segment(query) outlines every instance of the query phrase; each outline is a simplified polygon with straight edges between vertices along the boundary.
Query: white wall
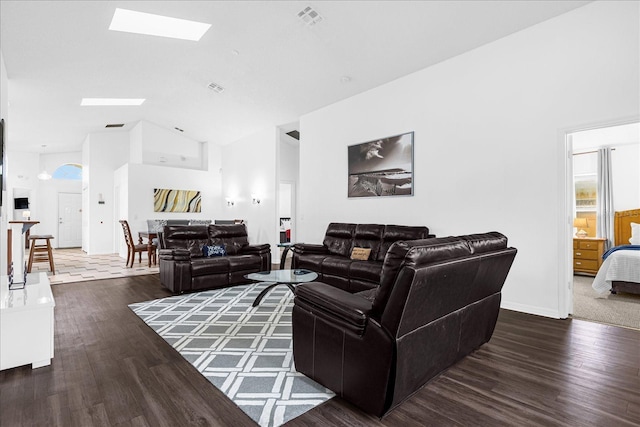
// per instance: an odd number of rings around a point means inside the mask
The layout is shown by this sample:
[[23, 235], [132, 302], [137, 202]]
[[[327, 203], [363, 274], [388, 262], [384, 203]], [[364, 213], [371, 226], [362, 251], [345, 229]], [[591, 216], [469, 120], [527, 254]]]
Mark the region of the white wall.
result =
[[[249, 242], [253, 244], [270, 243], [272, 251], [272, 261], [277, 259], [277, 244], [279, 240], [276, 232], [277, 214], [276, 192], [277, 188], [276, 177], [276, 156], [277, 130], [274, 126], [222, 147], [222, 201], [222, 219], [244, 219], [247, 223]], [[251, 195], [258, 194], [261, 200], [261, 204], [252, 204]], [[224, 198], [232, 198], [236, 201], [234, 206], [227, 206]]]
[[[300, 208], [299, 241], [320, 242], [329, 221], [340, 221], [426, 225], [439, 236], [498, 230], [508, 236], [510, 244], [519, 251], [503, 291], [503, 307], [554, 317], [561, 316], [559, 283], [564, 263], [568, 265], [567, 254], [562, 250], [564, 182], [567, 173], [561, 167], [565, 154], [561, 130], [639, 114], [639, 15], [637, 2], [596, 2], [444, 62], [301, 117]], [[415, 130], [414, 174], [415, 197], [347, 199], [347, 145]]]
[[205, 144], [186, 137], [176, 130], [169, 130], [148, 121], [139, 121], [131, 131], [132, 141], [131, 149], [132, 155], [131, 163], [141, 163], [192, 169], [206, 169], [206, 154], [203, 148]]
[[[5, 230], [8, 230], [8, 207], [7, 194], [0, 185], [0, 192], [2, 192], [2, 205], [0, 208], [0, 275], [6, 274], [7, 270], [7, 261], [6, 257], [7, 249], [7, 236]], [[8, 80], [6, 68], [2, 52], [0, 49], [0, 118], [5, 119], [5, 126], [9, 126], [8, 107]], [[3, 164], [3, 181], [6, 180], [7, 164]], [[8, 139], [4, 140], [5, 145], [9, 145]], [[5, 138], [7, 134], [5, 129]], [[7, 186], [6, 183], [2, 185]]]
[[[118, 220], [127, 219], [135, 238], [140, 230], [146, 230], [146, 219], [164, 218], [189, 219], [215, 219], [220, 212], [221, 179], [220, 175], [221, 151], [219, 147], [211, 144], [204, 151], [202, 143], [190, 140], [185, 142], [185, 137], [147, 122], [140, 122], [129, 131], [117, 131], [89, 134], [83, 146], [83, 204], [85, 226], [83, 230], [83, 249], [90, 254], [119, 252], [122, 257], [126, 256], [126, 248], [122, 239], [122, 229]], [[153, 213], [153, 188], [193, 189], [202, 191], [202, 213]], [[208, 170], [179, 169], [176, 164], [169, 166], [142, 164], [146, 150], [154, 145], [154, 141], [161, 141], [160, 149], [173, 152], [180, 163], [178, 152], [188, 145], [187, 155], [198, 155], [197, 164], [209, 164]], [[99, 193], [103, 195], [106, 204], [98, 204]]]
[[[83, 248], [89, 255], [113, 253], [117, 250], [114, 238], [116, 229], [121, 226], [115, 217], [114, 196], [114, 171], [128, 161], [129, 153], [129, 134], [125, 131], [120, 132], [94, 133], [88, 136], [83, 146], [83, 220], [87, 225], [83, 229]], [[105, 201], [105, 204], [98, 204], [100, 193]]]
[[[126, 258], [127, 254], [127, 248], [122, 228], [118, 220], [129, 220], [129, 168], [130, 164], [125, 164], [114, 171], [114, 213], [116, 224], [115, 223], [114, 238], [116, 251], [122, 258]], [[137, 232], [133, 235], [135, 240]]]
[[[81, 181], [54, 179], [43, 181], [36, 178], [37, 190], [36, 197], [33, 197], [33, 203], [36, 208], [32, 213], [32, 218], [41, 221], [33, 229], [33, 233], [44, 234], [50, 234], [54, 236], [52, 244], [55, 248], [59, 247], [58, 218], [58, 197], [59, 193], [70, 193], [81, 194], [82, 190], [82, 185]], [[66, 153], [40, 154], [38, 173], [43, 170], [47, 170], [49, 174], [53, 174], [56, 169], [64, 164], [71, 163], [81, 164], [82, 160], [82, 152], [70, 152]]]
[[[207, 171], [202, 171], [186, 169], [178, 171], [174, 168], [151, 165], [144, 165], [128, 164], [128, 197], [127, 204], [128, 208], [127, 217], [132, 232], [136, 237], [138, 232], [147, 230], [146, 219], [219, 219], [222, 214], [222, 208], [220, 204], [220, 192], [221, 180], [219, 172], [211, 173]], [[154, 205], [153, 192], [154, 188], [162, 188], [184, 190], [196, 190], [201, 192], [201, 213], [161, 212], [154, 212]]]

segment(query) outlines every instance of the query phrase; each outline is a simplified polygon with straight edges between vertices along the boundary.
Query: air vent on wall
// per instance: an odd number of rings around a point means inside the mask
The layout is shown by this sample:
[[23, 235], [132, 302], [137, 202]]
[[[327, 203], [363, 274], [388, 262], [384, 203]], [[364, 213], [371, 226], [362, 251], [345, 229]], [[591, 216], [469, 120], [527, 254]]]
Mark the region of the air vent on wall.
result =
[[312, 26], [318, 23], [323, 20], [322, 16], [315, 10], [308, 6], [301, 11], [297, 14], [298, 18], [302, 20], [307, 26]]
[[221, 86], [216, 83], [212, 82], [210, 83], [209, 83], [207, 87], [211, 90], [216, 91], [214, 92], [220, 93], [224, 92], [225, 89]]
[[297, 140], [301, 139], [300, 138], [300, 134], [299, 131], [295, 130], [292, 130], [292, 131], [285, 133], [288, 135]]
[[108, 124], [104, 127], [109, 128], [120, 128], [124, 126], [124, 124]]

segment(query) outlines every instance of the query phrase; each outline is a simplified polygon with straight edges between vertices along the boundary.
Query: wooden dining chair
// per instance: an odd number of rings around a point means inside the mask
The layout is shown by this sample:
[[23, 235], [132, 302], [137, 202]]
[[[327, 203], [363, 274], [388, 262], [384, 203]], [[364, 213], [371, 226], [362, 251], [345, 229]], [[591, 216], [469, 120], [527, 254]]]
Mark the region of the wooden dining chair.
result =
[[155, 247], [153, 248], [154, 253], [149, 253], [149, 246], [146, 244], [135, 244], [127, 220], [119, 220], [123, 228], [125, 239], [127, 246], [127, 257], [126, 266], [132, 268], [136, 253], [140, 254], [139, 255], [139, 263], [141, 263], [141, 256], [143, 252], [147, 252], [149, 257], [155, 257]]

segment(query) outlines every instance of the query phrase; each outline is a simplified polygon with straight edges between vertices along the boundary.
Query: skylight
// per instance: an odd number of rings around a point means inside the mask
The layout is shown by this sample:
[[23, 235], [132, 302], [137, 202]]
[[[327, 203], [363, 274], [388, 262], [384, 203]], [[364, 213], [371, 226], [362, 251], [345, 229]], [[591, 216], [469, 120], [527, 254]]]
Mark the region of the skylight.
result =
[[81, 106], [138, 106], [142, 104], [146, 99], [122, 98], [83, 98], [81, 102]]
[[197, 41], [202, 37], [211, 26], [211, 24], [197, 22], [158, 15], [116, 8], [111, 24], [109, 28], [110, 30], [150, 35], [188, 40]]

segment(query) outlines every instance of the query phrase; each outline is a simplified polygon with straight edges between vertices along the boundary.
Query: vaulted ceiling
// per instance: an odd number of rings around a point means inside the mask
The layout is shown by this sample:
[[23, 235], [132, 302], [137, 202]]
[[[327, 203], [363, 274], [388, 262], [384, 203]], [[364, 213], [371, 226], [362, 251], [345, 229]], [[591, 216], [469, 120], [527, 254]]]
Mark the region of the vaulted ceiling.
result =
[[[11, 149], [41, 152], [43, 143], [49, 152], [78, 151], [88, 133], [118, 131], [104, 128], [107, 124], [125, 123], [124, 130], [143, 119], [173, 130], [180, 127], [190, 139], [226, 144], [266, 127], [295, 122], [302, 115], [468, 51], [581, 6], [588, 1], [218, 1], [1, 1], [0, 6], [0, 41], [9, 80], [9, 115], [7, 119]], [[112, 31], [108, 29], [116, 7], [208, 23], [213, 25], [199, 42]], [[80, 107], [83, 97], [146, 98], [140, 107]], [[298, 18], [298, 12], [309, 6], [319, 13], [323, 19], [311, 27]], [[221, 94], [207, 88], [212, 82], [225, 88]]]

